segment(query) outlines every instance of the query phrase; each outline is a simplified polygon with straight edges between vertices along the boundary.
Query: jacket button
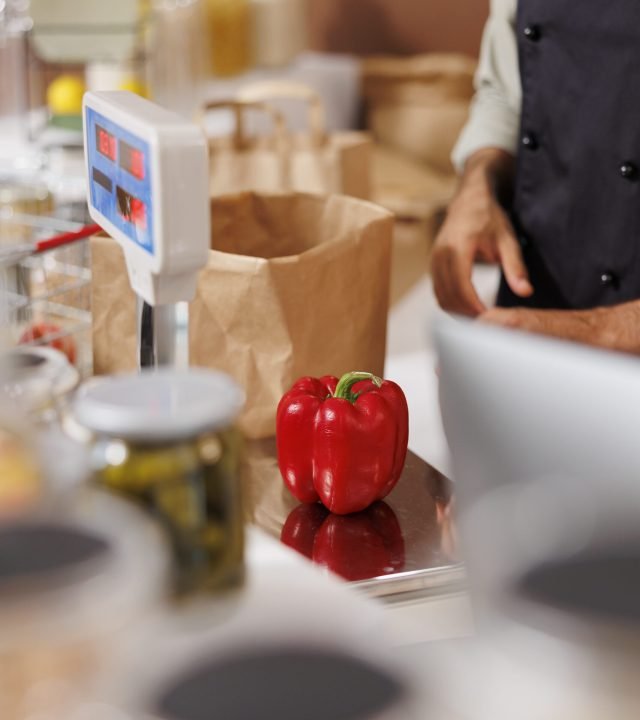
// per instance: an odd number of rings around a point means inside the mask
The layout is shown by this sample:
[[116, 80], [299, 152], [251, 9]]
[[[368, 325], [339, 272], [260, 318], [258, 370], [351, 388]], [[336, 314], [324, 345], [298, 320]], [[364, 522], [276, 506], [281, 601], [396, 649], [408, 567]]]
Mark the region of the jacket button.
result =
[[610, 271], [603, 271], [600, 277], [601, 285], [605, 287], [613, 287], [614, 289], [618, 289], [620, 284], [619, 279], [617, 275]]
[[638, 175], [638, 170], [637, 166], [633, 163], [629, 161], [624, 161], [620, 166], [619, 170], [622, 177], [628, 180], [633, 180], [637, 179]]
[[521, 141], [522, 145], [527, 149], [533, 151], [537, 150], [539, 146], [537, 138], [534, 133], [528, 132], [522, 136]]
[[541, 37], [541, 31], [539, 25], [534, 24], [524, 27], [523, 34], [526, 39], [532, 42], [538, 42]]

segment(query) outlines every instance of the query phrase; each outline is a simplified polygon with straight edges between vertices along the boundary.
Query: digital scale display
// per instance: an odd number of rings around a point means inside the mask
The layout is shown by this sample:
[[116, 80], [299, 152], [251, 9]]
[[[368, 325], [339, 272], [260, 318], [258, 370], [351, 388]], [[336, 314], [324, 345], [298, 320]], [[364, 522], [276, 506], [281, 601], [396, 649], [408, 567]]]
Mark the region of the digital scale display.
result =
[[91, 199], [92, 204], [111, 222], [130, 239], [151, 254], [154, 253], [151, 176], [150, 169], [150, 149], [147, 142], [88, 107], [86, 120], [89, 124], [87, 135], [88, 145], [87, 152]]

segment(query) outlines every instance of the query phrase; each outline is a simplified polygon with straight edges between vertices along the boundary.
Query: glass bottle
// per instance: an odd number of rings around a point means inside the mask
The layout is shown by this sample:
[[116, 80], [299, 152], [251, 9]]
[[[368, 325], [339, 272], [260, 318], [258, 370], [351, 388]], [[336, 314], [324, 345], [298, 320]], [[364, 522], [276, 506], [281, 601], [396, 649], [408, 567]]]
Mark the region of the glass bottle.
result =
[[203, 0], [154, 0], [147, 40], [148, 62], [148, 80], [151, 98], [155, 102], [192, 120], [199, 111], [202, 98], [202, 85], [207, 75], [208, 39], [205, 8]]
[[252, 63], [251, 40], [251, 9], [248, 0], [206, 0], [206, 9], [210, 40], [211, 56], [211, 70], [214, 75], [221, 76], [230, 76], [239, 74], [249, 69]]

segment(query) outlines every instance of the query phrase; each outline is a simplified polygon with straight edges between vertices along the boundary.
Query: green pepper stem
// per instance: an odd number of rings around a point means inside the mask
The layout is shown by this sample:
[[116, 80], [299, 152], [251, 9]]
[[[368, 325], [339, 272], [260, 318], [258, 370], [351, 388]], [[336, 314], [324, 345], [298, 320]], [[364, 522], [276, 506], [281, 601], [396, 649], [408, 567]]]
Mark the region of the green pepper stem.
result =
[[368, 372], [351, 372], [343, 375], [340, 379], [336, 387], [333, 397], [345, 399], [353, 403], [357, 399], [357, 395], [351, 392], [352, 387], [359, 382], [365, 380], [371, 380], [377, 387], [381, 387], [383, 380], [380, 378]]

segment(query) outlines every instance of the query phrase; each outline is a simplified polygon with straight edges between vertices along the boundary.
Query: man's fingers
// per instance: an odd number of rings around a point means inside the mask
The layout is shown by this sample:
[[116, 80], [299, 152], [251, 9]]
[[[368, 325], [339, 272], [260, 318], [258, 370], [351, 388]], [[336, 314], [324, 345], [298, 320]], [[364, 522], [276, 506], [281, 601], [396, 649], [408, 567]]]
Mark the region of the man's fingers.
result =
[[485, 306], [479, 298], [471, 281], [471, 277], [474, 256], [472, 251], [463, 252], [442, 244], [434, 253], [432, 270], [435, 294], [441, 307], [446, 311], [474, 317], [486, 310]]
[[512, 291], [517, 295], [521, 297], [527, 297], [533, 294], [534, 290], [530, 282], [529, 277], [522, 255], [519, 244], [511, 233], [504, 232], [498, 240], [498, 251], [503, 271], [507, 282]]

